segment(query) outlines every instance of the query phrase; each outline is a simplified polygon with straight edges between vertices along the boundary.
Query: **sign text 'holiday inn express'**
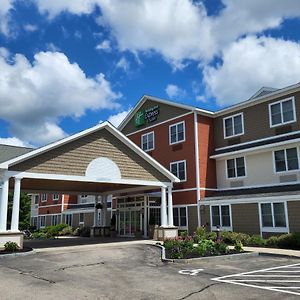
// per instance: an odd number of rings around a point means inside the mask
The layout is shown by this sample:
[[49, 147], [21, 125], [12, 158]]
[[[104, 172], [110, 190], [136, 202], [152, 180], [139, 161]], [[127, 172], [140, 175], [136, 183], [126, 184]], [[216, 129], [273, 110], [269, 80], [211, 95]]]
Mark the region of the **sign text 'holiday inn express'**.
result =
[[143, 109], [137, 112], [135, 116], [135, 126], [138, 127], [143, 125], [147, 123], [150, 123], [156, 120], [157, 120], [157, 116], [159, 115], [159, 107], [160, 106], [156, 105], [152, 107], [147, 109]]

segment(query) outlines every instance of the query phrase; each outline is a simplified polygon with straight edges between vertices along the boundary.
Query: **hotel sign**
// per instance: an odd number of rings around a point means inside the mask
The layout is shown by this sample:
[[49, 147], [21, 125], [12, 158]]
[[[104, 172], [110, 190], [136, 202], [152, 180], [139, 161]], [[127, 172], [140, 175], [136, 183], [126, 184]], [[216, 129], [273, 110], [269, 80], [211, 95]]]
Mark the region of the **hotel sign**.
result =
[[135, 116], [135, 126], [138, 127], [143, 125], [147, 123], [150, 123], [156, 120], [157, 120], [157, 116], [159, 115], [159, 107], [160, 106], [156, 105], [154, 107], [146, 109], [143, 109], [137, 112]]

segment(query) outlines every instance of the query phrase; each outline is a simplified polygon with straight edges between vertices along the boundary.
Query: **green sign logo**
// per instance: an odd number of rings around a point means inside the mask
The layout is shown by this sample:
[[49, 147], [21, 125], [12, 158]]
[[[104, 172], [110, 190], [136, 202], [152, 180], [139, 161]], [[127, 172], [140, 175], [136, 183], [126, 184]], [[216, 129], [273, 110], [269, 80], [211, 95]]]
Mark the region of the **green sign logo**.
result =
[[142, 110], [138, 112], [137, 112], [135, 116], [135, 126], [137, 126], [137, 127], [145, 124], [145, 112], [146, 111]]

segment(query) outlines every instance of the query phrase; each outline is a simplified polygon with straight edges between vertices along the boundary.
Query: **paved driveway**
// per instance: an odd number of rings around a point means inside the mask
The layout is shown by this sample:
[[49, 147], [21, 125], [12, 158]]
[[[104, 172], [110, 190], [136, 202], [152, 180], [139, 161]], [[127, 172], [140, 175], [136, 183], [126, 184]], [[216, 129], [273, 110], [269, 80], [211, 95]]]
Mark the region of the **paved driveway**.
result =
[[155, 247], [143, 244], [146, 242], [133, 241], [129, 242], [73, 247], [57, 248], [49, 250], [41, 248], [37, 253], [22, 257], [0, 258], [0, 299], [6, 300], [23, 299], [119, 299], [256, 299], [299, 299], [298, 296], [270, 290], [263, 290], [258, 288], [231, 284], [212, 280], [217, 277], [263, 269], [299, 263], [299, 260], [284, 258], [276, 258], [268, 256], [260, 257], [251, 257], [241, 260], [221, 260], [213, 262], [200, 262], [188, 264], [168, 264], [160, 262], [160, 250]]

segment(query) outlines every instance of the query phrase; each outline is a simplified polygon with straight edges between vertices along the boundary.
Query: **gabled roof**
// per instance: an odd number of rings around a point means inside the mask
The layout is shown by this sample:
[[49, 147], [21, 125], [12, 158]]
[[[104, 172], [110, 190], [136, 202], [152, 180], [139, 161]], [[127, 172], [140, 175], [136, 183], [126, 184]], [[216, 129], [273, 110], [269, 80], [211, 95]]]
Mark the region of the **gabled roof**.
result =
[[278, 89], [270, 87], [263, 87], [261, 88], [254, 94], [249, 98], [249, 100], [264, 96], [278, 90]]
[[165, 104], [176, 107], [192, 111], [196, 111], [198, 113], [210, 116], [214, 115], [212, 111], [210, 111], [198, 108], [197, 107], [184, 104], [167, 100], [155, 97], [148, 95], [143, 95], [132, 110], [130, 111], [126, 117], [121, 123], [118, 128], [121, 131], [129, 121], [137, 112], [147, 100], [151, 100], [160, 103]]
[[63, 145], [64, 145], [73, 141], [100, 130], [106, 129], [118, 139], [131, 149], [137, 154], [144, 159], [164, 175], [169, 178], [171, 182], [179, 182], [180, 180], [174, 175], [154, 159], [135, 144], [110, 123], [107, 121], [100, 124], [70, 136], [42, 147], [8, 160], [0, 163], [0, 169], [8, 169], [9, 167], [32, 158], [39, 155]]
[[27, 153], [34, 150], [33, 148], [21, 147], [8, 145], [0, 144], [0, 163], [1, 163], [19, 156], [23, 154]]

